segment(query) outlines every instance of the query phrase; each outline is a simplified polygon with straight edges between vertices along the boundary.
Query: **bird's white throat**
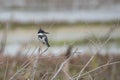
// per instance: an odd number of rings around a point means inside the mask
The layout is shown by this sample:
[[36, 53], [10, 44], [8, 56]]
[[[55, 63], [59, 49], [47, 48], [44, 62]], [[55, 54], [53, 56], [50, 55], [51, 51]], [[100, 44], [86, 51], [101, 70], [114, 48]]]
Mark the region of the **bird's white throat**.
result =
[[45, 35], [42, 33], [38, 33], [38, 35]]

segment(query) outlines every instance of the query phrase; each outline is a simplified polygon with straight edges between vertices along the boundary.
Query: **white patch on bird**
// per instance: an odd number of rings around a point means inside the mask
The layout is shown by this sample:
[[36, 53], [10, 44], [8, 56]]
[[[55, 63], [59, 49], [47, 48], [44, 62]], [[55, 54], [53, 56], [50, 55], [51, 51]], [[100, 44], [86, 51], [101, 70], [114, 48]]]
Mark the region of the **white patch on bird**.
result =
[[42, 33], [38, 33], [38, 35], [45, 35]]
[[41, 38], [43, 39], [39, 38], [39, 40], [43, 43], [45, 43], [45, 37]]

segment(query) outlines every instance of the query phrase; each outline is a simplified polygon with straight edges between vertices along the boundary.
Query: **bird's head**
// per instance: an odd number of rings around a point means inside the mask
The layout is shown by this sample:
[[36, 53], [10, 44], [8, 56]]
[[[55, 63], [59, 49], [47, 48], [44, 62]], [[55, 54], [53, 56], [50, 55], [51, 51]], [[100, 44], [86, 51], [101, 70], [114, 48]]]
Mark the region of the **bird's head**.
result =
[[44, 30], [40, 28], [38, 32], [38, 34], [41, 33], [45, 34], [49, 34], [49, 33], [44, 31]]

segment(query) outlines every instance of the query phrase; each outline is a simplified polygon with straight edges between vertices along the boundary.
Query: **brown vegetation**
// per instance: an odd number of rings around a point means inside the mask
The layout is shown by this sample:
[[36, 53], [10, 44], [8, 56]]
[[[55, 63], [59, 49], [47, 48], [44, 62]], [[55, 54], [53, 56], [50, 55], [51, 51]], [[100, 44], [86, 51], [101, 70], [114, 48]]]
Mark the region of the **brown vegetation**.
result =
[[[88, 80], [90, 78], [89, 75], [91, 76], [93, 80], [95, 79], [98, 80], [119, 80], [120, 78], [120, 71], [119, 73], [120, 68], [120, 64], [115, 63], [107, 66], [108, 65], [99, 68], [95, 70], [92, 69], [94, 69], [98, 67], [107, 63], [108, 64], [112, 63], [110, 62], [115, 62], [119, 61], [120, 63], [120, 55], [108, 55], [110, 54], [103, 55], [97, 54], [95, 58], [91, 62], [85, 69], [81, 75], [82, 75], [81, 78], [84, 80]], [[37, 71], [35, 76], [35, 80], [51, 80], [51, 79], [58, 69], [61, 64], [65, 59], [64, 60], [64, 56], [58, 56], [51, 55], [47, 56], [41, 56], [39, 57]], [[17, 56], [1, 56], [0, 59], [0, 80], [9, 80], [13, 75], [16, 72], [23, 67], [23, 66], [32, 61], [30, 57], [23, 56], [21, 55], [22, 56], [15, 55]], [[70, 75], [73, 80], [75, 76], [78, 75], [79, 71], [81, 70], [91, 57], [93, 55], [87, 54], [82, 54], [84, 55], [79, 55], [75, 56], [70, 59], [69, 64], [67, 68], [67, 75], [68, 73], [70, 78]], [[29, 80], [31, 77], [32, 72], [31, 70], [33, 65], [31, 65], [32, 63], [27, 66], [20, 72], [15, 76], [13, 80]], [[55, 79], [55, 80], [60, 79], [58, 80], [63, 80], [66, 76], [64, 71], [65, 67], [64, 69], [60, 71], [60, 72]], [[88, 74], [83, 75], [84, 73], [89, 72], [87, 71], [93, 70]]]

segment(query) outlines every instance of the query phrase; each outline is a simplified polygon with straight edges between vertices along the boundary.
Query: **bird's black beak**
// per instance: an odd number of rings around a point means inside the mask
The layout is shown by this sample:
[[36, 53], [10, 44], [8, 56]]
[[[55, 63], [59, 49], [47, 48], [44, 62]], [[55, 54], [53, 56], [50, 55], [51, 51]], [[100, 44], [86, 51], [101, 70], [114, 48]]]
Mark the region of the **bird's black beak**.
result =
[[46, 34], [50, 34], [48, 32], [44, 32]]

